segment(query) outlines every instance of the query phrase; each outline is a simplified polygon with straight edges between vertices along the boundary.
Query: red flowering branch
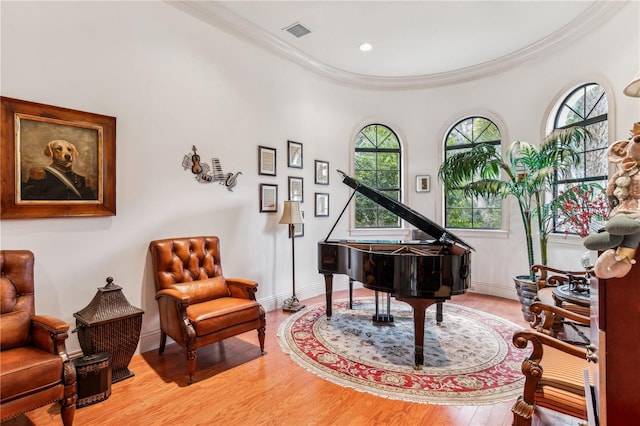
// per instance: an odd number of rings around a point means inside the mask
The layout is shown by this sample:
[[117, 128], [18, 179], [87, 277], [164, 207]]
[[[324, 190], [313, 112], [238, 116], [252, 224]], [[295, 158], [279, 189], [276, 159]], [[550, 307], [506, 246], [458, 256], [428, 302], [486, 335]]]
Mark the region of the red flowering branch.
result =
[[589, 185], [579, 185], [569, 189], [558, 198], [557, 229], [568, 234], [576, 234], [581, 237], [585, 237], [593, 233], [596, 233], [607, 219], [610, 211], [610, 208], [606, 194], [597, 186]]

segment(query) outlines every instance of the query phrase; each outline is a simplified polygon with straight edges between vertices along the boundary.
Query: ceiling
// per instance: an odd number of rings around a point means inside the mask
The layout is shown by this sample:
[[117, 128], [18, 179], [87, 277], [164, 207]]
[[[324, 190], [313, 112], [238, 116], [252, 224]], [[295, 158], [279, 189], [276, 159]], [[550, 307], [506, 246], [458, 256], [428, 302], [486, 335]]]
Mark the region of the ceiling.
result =
[[[477, 78], [520, 63], [542, 52], [587, 33], [618, 10], [625, 2], [593, 1], [308, 1], [178, 1], [171, 4], [211, 24], [245, 37], [322, 75], [351, 84], [380, 87], [429, 87]], [[311, 32], [299, 38], [285, 30], [297, 22]], [[357, 48], [364, 42], [372, 43], [373, 49], [364, 53]]]

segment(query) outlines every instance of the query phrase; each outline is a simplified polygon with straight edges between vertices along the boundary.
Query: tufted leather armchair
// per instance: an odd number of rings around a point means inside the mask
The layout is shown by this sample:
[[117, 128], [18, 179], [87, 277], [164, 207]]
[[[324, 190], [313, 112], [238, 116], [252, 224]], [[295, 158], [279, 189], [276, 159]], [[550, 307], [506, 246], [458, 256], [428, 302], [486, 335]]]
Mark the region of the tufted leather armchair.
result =
[[34, 254], [26, 250], [0, 250], [0, 289], [1, 293], [0, 338], [0, 409], [2, 421], [11, 418], [33, 409], [58, 401], [61, 407], [61, 416], [64, 425], [72, 425], [76, 409], [77, 390], [75, 369], [66, 352], [65, 341], [68, 336], [69, 325], [61, 320], [49, 316], [35, 315], [34, 290]]
[[158, 240], [150, 242], [150, 249], [153, 261], [156, 297], [159, 307], [161, 334], [159, 353], [164, 353], [167, 335], [185, 349], [190, 385], [196, 370], [196, 350], [200, 347], [252, 330], [257, 330], [261, 353], [264, 354], [264, 345], [266, 321], [264, 308], [255, 300], [258, 283], [250, 280], [239, 278], [224, 278], [222, 271], [219, 240], [216, 236], [201, 236]]

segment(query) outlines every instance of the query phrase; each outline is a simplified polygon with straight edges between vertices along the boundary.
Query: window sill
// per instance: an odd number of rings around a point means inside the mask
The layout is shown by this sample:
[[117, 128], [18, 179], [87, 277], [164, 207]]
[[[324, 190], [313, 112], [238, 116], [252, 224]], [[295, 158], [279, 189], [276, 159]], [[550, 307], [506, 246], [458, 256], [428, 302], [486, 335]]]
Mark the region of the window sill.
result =
[[412, 229], [400, 228], [379, 228], [357, 229], [354, 228], [349, 230], [350, 237], [366, 238], [371, 239], [381, 239], [406, 240], [411, 238]]
[[581, 236], [575, 235], [567, 235], [558, 233], [554, 233], [549, 236], [549, 242], [557, 243], [559, 244], [578, 245], [583, 246], [583, 240]]
[[509, 232], [504, 230], [498, 230], [476, 229], [449, 229], [447, 230], [459, 237], [480, 238], [488, 238], [507, 239], [509, 235]]

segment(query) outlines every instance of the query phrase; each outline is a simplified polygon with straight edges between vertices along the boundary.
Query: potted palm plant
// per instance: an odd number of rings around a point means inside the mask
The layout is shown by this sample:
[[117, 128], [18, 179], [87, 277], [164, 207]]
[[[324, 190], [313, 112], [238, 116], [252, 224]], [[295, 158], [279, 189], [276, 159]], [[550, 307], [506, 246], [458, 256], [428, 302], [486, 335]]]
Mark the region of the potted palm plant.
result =
[[[567, 200], [575, 196], [575, 191], [566, 191], [551, 200], [549, 196], [554, 181], [568, 174], [579, 162], [578, 142], [589, 136], [587, 131], [580, 126], [556, 130], [549, 134], [538, 147], [524, 141], [514, 141], [503, 155], [498, 145], [480, 144], [445, 159], [438, 172], [439, 179], [444, 185], [446, 190], [458, 190], [466, 197], [496, 197], [503, 199], [511, 197], [516, 200], [524, 229], [529, 268], [529, 274], [514, 277], [519, 295], [521, 291], [527, 291], [535, 296], [537, 292], [537, 283], [535, 274], [532, 268], [535, 263], [534, 250], [534, 228], [538, 229], [541, 264], [547, 265], [547, 249], [549, 234], [553, 231], [552, 220], [554, 214]], [[523, 309], [526, 320], [528, 311]]]

